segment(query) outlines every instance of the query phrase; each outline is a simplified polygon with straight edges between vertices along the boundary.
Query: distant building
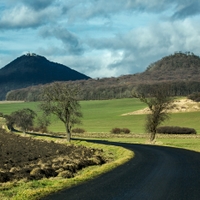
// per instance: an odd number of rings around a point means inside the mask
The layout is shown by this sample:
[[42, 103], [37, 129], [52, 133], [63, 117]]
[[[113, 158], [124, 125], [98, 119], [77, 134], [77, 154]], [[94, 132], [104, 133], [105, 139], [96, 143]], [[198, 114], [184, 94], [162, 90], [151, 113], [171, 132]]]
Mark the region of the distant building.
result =
[[37, 54], [33, 53], [28, 53], [24, 55], [28, 56], [37, 56]]

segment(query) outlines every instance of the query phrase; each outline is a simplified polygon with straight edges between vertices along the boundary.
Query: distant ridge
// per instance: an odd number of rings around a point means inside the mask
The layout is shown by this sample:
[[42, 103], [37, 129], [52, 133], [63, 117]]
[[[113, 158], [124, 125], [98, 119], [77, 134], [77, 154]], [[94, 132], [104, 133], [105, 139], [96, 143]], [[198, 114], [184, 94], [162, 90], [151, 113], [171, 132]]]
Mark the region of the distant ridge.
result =
[[[96, 79], [82, 80], [78, 80], [74, 82], [70, 82], [70, 84], [79, 84], [81, 91], [80, 95], [80, 99], [85, 100], [94, 100], [124, 98], [128, 98], [132, 97], [132, 92], [138, 90], [148, 94], [152, 87], [155, 87], [159, 84], [168, 84], [170, 87], [170, 91], [171, 95], [176, 96], [186, 96], [194, 92], [200, 92], [200, 57], [193, 54], [189, 52], [184, 53], [180, 52], [176, 52], [172, 55], [166, 56], [155, 62], [149, 65], [145, 71], [141, 73], [135, 74], [124, 75], [119, 77], [115, 77]], [[35, 101], [40, 100], [40, 95], [41, 89], [46, 85], [41, 85], [39, 86], [34, 86], [23, 89], [16, 90], [11, 92], [7, 95], [7, 100], [18, 100]]]
[[156, 81], [163, 80], [168, 80], [166, 81], [173, 80], [194, 80], [196, 79], [200, 81], [200, 57], [193, 54], [194, 53], [188, 52], [184, 53], [180, 52], [177, 52], [172, 55], [166, 56], [159, 60], [154, 63], [150, 64], [146, 71], [141, 74], [141, 76], [149, 77], [153, 80], [158, 80]]
[[86, 80], [90, 78], [90, 77], [61, 64], [49, 61], [45, 57], [38, 55], [34, 53], [28, 53], [17, 58], [2, 68], [0, 70], [0, 100], [5, 99], [5, 96], [8, 91], [22, 88], [34, 85], [50, 83], [56, 81], [67, 81]]

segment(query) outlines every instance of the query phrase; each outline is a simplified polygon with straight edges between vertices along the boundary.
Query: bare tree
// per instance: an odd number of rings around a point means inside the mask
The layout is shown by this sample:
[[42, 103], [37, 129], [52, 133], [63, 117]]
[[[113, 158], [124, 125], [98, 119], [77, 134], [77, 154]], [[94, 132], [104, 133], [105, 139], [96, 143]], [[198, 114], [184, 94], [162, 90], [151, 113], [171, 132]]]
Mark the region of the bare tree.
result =
[[169, 118], [169, 112], [166, 111], [171, 107], [173, 101], [173, 97], [170, 97], [170, 88], [167, 86], [163, 84], [159, 85], [155, 86], [157, 87], [152, 87], [152, 89], [147, 93], [149, 94], [145, 94], [141, 92], [134, 92], [133, 96], [140, 99], [140, 101], [146, 103], [151, 113], [147, 115], [146, 121], [145, 128], [148, 133], [150, 133], [150, 142], [151, 142], [155, 139], [156, 131], [157, 127], [162, 124], [165, 120]]
[[36, 120], [36, 123], [39, 129], [39, 131], [41, 131], [43, 133], [47, 132], [47, 130], [48, 132], [47, 127], [51, 124], [50, 117], [46, 115], [43, 113], [43, 114], [38, 116]]
[[29, 127], [33, 126], [33, 123], [36, 116], [36, 113], [32, 110], [28, 108], [26, 108], [13, 112], [9, 115], [5, 115], [6, 123], [9, 129], [11, 130], [15, 129], [12, 127], [15, 125], [20, 128], [21, 128], [24, 133], [26, 132]]
[[77, 99], [78, 94], [78, 90], [79, 91], [77, 87], [68, 87], [70, 86], [65, 83], [61, 82], [55, 82], [45, 87], [42, 94], [42, 99], [43, 99], [40, 105], [41, 110], [43, 110], [45, 114], [49, 115], [52, 114], [56, 115], [65, 125], [67, 136], [67, 141], [70, 142], [71, 138], [71, 128], [72, 128], [74, 124], [78, 124], [82, 121], [80, 121], [80, 117], [82, 117], [82, 113], [80, 111], [80, 105]]
[[15, 130], [14, 129], [14, 126], [13, 128], [15, 120], [13, 116], [11, 114], [9, 115], [3, 115], [3, 118], [5, 118], [7, 128], [11, 131]]

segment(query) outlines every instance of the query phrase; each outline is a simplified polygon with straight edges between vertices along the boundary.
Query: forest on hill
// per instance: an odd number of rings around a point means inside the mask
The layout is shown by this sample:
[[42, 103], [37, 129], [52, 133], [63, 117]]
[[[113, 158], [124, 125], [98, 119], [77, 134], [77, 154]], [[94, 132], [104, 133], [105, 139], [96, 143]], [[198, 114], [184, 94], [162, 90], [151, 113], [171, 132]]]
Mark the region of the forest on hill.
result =
[[12, 90], [23, 88], [30, 86], [49, 83], [56, 81], [61, 81], [78, 80], [87, 79], [91, 78], [70, 68], [61, 64], [49, 61], [45, 57], [31, 53], [28, 53], [17, 58], [8, 64], [4, 67], [0, 69], [0, 100], [5, 99], [6, 93]]
[[[186, 96], [192, 93], [196, 92], [200, 92], [200, 57], [197, 56], [189, 52], [185, 53], [177, 52], [172, 55], [167, 56], [149, 65], [149, 67], [142, 73], [117, 77], [94, 79], [71, 81], [66, 82], [72, 86], [78, 85], [80, 89], [80, 94], [79, 96], [80, 100], [101, 100], [106, 99], [127, 98], [132, 97], [132, 91], [139, 90], [147, 94], [151, 87], [155, 87], [159, 84], [166, 84], [170, 86], [171, 90], [171, 95], [176, 96]], [[6, 96], [6, 100], [15, 100], [36, 101], [40, 100], [41, 92], [45, 85], [40, 85], [36, 86], [33, 86], [8, 92]]]

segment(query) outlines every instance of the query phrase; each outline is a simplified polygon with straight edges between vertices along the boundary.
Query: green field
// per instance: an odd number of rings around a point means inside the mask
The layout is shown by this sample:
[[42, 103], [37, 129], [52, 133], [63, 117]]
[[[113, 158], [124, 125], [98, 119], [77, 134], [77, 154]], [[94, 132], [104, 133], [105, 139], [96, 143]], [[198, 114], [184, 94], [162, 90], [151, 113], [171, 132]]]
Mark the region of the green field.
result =
[[[84, 128], [88, 133], [89, 136], [98, 134], [102, 136], [99, 140], [104, 140], [118, 142], [123, 142], [143, 144], [149, 144], [148, 135], [144, 133], [145, 115], [140, 115], [122, 116], [122, 114], [127, 113], [147, 107], [137, 99], [121, 99], [117, 100], [91, 101], [80, 101], [82, 109], [83, 117], [82, 121], [83, 123], [80, 127]], [[17, 200], [26, 199], [33, 200], [40, 199], [44, 194], [48, 194], [64, 188], [69, 187], [93, 178], [118, 166], [134, 156], [134, 153], [121, 147], [105, 145], [101, 145], [93, 143], [76, 140], [72, 140], [72, 143], [76, 145], [82, 145], [94, 148], [104, 149], [104, 152], [108, 155], [114, 155], [114, 161], [101, 166], [92, 166], [81, 171], [75, 178], [69, 179], [45, 179], [37, 181], [24, 182], [22, 181], [18, 183], [8, 183], [0, 185], [0, 199], [5, 200], [10, 199]], [[156, 144], [159, 145], [176, 146], [174, 147], [184, 148], [200, 152], [200, 135], [160, 135], [158, 134], [156, 138]], [[169, 125], [187, 127], [195, 128], [199, 134], [200, 132], [200, 112], [192, 112], [190, 113], [181, 113], [171, 114], [171, 118], [163, 125]], [[38, 103], [30, 102], [31, 103], [26, 102], [24, 103], [0, 103], [0, 112], [7, 114], [22, 108], [29, 108], [35, 110], [39, 115], [40, 113], [37, 107]], [[109, 133], [111, 129], [116, 127], [123, 128], [129, 128], [134, 136], [134, 137], [127, 135], [122, 135], [122, 138], [111, 137]], [[50, 131], [61, 132], [65, 132], [64, 125], [59, 120], [55, 120], [55, 117], [52, 117], [52, 123], [49, 129]], [[47, 138], [39, 136], [35, 136], [44, 139], [58, 140], [53, 138]], [[87, 137], [87, 133], [82, 136], [83, 137]], [[106, 134], [106, 138], [102, 138], [105, 136]]]
[[[129, 128], [133, 134], [134, 133], [139, 134], [144, 132], [145, 115], [136, 115], [122, 116], [122, 114], [130, 112], [147, 107], [137, 99], [133, 99], [128, 99], [106, 100], [96, 101], [81, 101], [81, 108], [83, 115], [82, 121], [82, 125], [77, 126], [83, 128], [88, 132], [94, 132], [99, 133], [104, 132], [109, 133], [111, 129], [116, 127], [123, 128]], [[188, 113], [178, 113], [170, 115], [170, 120], [166, 121], [164, 125], [169, 125], [186, 127], [195, 128], [198, 133], [200, 133], [200, 112], [192, 112]], [[5, 114], [9, 114], [13, 111], [23, 108], [29, 108], [34, 110], [39, 113], [37, 106], [38, 103], [32, 102], [27, 102], [23, 103], [16, 103], [0, 104], [0, 112]], [[60, 132], [65, 132], [65, 128], [61, 121], [55, 119], [55, 117], [52, 117], [52, 123], [49, 128], [49, 131]]]
[[1, 100], [0, 103], [0, 113], [6, 114], [10, 114], [12, 112], [16, 111], [20, 109], [27, 108], [29, 108], [33, 110], [38, 112], [39, 111], [37, 107], [37, 103], [33, 102], [21, 102], [17, 103], [19, 102], [13, 103], [1, 103]]

